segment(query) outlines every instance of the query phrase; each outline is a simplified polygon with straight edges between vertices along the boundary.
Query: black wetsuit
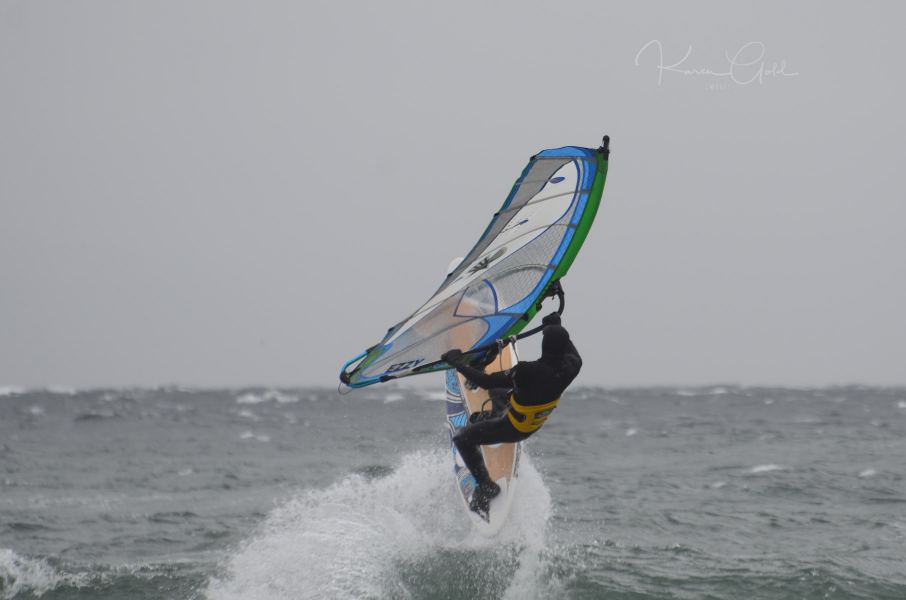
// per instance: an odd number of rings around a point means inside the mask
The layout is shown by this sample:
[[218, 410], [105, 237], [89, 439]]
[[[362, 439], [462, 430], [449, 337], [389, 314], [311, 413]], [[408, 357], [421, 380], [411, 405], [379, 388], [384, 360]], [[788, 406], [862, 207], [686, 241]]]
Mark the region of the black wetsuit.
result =
[[[522, 406], [539, 406], [557, 400], [578, 373], [582, 365], [581, 357], [563, 328], [555, 325], [563, 334], [557, 341], [557, 348], [548, 348], [550, 328], [546, 327], [542, 356], [539, 360], [519, 363], [512, 369], [489, 374], [464, 364], [454, 363], [455, 368], [473, 383], [483, 388], [494, 391], [493, 396], [499, 396], [498, 388], [511, 389], [516, 401]], [[510, 443], [524, 440], [534, 433], [521, 431], [514, 427], [505, 409], [501, 414], [465, 426], [452, 438], [460, 454], [479, 485], [489, 483], [490, 479], [478, 446], [499, 443]]]

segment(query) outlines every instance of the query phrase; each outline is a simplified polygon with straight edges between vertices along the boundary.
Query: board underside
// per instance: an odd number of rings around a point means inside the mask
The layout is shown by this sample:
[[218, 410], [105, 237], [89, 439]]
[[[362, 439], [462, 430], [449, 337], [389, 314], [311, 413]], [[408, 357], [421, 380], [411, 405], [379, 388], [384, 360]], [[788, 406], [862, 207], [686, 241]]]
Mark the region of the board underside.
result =
[[[455, 482], [467, 513], [479, 531], [487, 535], [494, 535], [506, 520], [513, 498], [521, 451], [521, 443], [511, 443], [482, 446], [481, 450], [490, 476], [501, 488], [501, 494], [492, 500], [487, 520], [469, 509], [469, 503], [476, 486], [476, 480], [465, 466], [461, 457], [453, 442], [453, 435], [466, 425], [470, 414], [481, 410], [489, 396], [487, 391], [481, 388], [472, 388], [464, 377], [451, 368], [446, 373], [446, 407]], [[485, 370], [489, 373], [509, 369], [516, 363], [516, 352], [508, 345]]]

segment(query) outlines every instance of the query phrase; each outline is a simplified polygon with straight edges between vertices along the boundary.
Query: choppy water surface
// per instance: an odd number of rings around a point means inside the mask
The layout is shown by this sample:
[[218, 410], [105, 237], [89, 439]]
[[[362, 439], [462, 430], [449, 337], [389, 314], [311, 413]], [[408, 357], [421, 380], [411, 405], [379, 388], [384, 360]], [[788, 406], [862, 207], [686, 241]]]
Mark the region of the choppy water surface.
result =
[[332, 599], [337, 598], [467, 599], [480, 598], [771, 598], [906, 598], [906, 389], [844, 388], [805, 390], [735, 387], [684, 389], [571, 390], [545, 429], [529, 442], [511, 520], [497, 539], [487, 541], [471, 531], [452, 483], [440, 381], [436, 391], [401, 387], [365, 390], [343, 397], [325, 389], [192, 391], [179, 389], [66, 391], [0, 390], [0, 598]]

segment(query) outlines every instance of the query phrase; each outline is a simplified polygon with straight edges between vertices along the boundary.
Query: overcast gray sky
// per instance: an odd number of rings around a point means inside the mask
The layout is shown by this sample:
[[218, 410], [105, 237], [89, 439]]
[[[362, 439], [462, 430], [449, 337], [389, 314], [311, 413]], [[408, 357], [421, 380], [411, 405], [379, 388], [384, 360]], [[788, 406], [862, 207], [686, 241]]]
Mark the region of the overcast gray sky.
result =
[[420, 305], [438, 286], [450, 259], [470, 249], [531, 155], [542, 148], [598, 144], [604, 132], [612, 136], [611, 166], [601, 212], [564, 285], [569, 299], [564, 319], [586, 361], [579, 383], [611, 385], [731, 382], [754, 384], [906, 383], [906, 196], [901, 179], [906, 133], [901, 2], [660, 3], [613, 2], [445, 3], [56, 1], [0, 0], [0, 386], [335, 384], [339, 367]]

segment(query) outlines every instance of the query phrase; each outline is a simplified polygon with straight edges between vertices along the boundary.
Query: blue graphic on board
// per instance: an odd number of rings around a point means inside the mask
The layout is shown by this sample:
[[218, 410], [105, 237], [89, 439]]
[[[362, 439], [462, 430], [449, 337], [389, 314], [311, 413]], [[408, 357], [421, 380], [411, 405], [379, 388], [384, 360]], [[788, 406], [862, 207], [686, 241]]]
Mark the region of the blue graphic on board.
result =
[[469, 470], [465, 467], [453, 442], [453, 435], [468, 423], [468, 413], [457, 376], [455, 370], [450, 369], [445, 372], [446, 406], [450, 448], [454, 458], [453, 465], [454, 475], [459, 485], [460, 491], [465, 498], [469, 498], [475, 488], [476, 482]]

